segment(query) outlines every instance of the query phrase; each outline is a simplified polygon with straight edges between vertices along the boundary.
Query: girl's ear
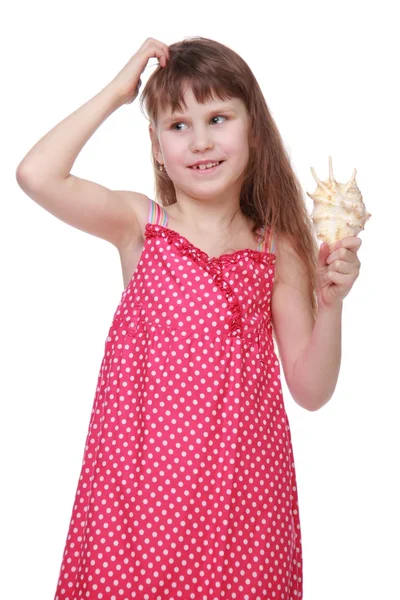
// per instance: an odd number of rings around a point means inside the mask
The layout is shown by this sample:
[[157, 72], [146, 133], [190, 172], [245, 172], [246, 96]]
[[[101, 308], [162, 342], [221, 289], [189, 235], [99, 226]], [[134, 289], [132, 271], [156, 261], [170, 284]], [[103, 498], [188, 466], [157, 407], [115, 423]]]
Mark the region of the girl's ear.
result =
[[162, 154], [158, 140], [156, 132], [153, 125], [151, 123], [149, 126], [149, 132], [151, 140], [152, 148], [152, 152], [156, 161], [160, 163], [161, 164], [165, 163], [164, 162]]

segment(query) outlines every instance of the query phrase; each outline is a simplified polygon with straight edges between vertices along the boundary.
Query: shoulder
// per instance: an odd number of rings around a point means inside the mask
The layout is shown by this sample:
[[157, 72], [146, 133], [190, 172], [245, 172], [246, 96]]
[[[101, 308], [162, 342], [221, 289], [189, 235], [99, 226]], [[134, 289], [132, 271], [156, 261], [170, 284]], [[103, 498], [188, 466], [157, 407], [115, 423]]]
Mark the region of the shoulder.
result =
[[[128, 204], [135, 218], [136, 229], [133, 238], [143, 239], [144, 235], [145, 227], [148, 221], [150, 208], [153, 201], [147, 195], [136, 192], [123, 190], [119, 192], [126, 204]], [[127, 232], [126, 238], [121, 243], [122, 246], [132, 241], [132, 232]]]
[[308, 290], [307, 274], [307, 270], [303, 262], [294, 248], [293, 244], [287, 235], [280, 234], [274, 239], [275, 247], [275, 255], [276, 259], [275, 266], [275, 286], [280, 283], [306, 290]]

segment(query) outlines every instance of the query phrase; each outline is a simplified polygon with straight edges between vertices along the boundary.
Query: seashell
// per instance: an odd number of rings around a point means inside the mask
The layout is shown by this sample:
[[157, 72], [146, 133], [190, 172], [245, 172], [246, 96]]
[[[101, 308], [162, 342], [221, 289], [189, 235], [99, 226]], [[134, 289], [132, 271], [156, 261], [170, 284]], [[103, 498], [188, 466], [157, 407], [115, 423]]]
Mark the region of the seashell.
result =
[[329, 180], [323, 181], [319, 180], [313, 168], [311, 167], [312, 174], [318, 185], [313, 194], [306, 194], [315, 202], [311, 216], [317, 237], [330, 245], [348, 236], [357, 236], [364, 227], [367, 220], [372, 216], [366, 209], [362, 196], [355, 179], [357, 170], [355, 168], [349, 182], [345, 184], [336, 182], [333, 175], [332, 159], [329, 155]]

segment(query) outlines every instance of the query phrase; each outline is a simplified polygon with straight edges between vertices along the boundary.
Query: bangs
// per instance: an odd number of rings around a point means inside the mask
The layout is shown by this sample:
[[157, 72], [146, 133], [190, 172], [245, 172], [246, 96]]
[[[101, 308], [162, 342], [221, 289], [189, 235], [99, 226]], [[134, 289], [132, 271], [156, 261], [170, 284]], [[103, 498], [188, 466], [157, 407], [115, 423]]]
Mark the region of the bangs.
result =
[[175, 77], [173, 86], [168, 81], [159, 92], [158, 99], [158, 109], [164, 110], [170, 108], [172, 113], [188, 109], [184, 101], [184, 96], [187, 90], [191, 89], [197, 102], [202, 104], [213, 101], [217, 99], [225, 101], [230, 99], [236, 95], [230, 90], [222, 87], [216, 82], [211, 82], [209, 78], [200, 79], [195, 77], [191, 78], [186, 77], [177, 82]]

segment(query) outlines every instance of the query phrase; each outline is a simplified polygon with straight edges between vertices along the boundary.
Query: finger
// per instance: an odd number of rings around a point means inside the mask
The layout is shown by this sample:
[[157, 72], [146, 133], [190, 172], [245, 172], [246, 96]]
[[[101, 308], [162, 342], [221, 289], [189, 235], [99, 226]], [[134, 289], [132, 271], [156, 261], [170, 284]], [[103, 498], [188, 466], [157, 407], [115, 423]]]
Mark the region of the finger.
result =
[[160, 65], [160, 66], [164, 67], [166, 66], [168, 61], [168, 57], [166, 54], [164, 49], [160, 49], [160, 54], [157, 54], [158, 61]]
[[346, 261], [340, 260], [336, 260], [331, 264], [330, 264], [327, 271], [335, 272], [345, 274], [352, 274], [356, 273], [359, 269], [358, 263], [355, 263]]
[[362, 239], [357, 236], [348, 236], [336, 242], [332, 248], [332, 252], [335, 251], [340, 248], [346, 248], [353, 251], [357, 251], [360, 247], [362, 243]]
[[157, 40], [150, 38], [151, 41], [153, 45], [160, 49], [165, 57], [166, 60], [170, 59], [169, 58], [169, 46]]
[[350, 262], [355, 262], [358, 260], [356, 252], [343, 247], [333, 252], [328, 256], [326, 261], [328, 265], [337, 260], [344, 260]]
[[334, 284], [344, 286], [351, 286], [357, 278], [359, 276], [356, 274], [347, 274], [339, 273], [335, 271], [327, 271], [325, 275], [322, 277], [321, 284], [321, 288], [327, 285]]
[[166, 66], [167, 61], [169, 58], [169, 49], [167, 45], [152, 38], [148, 38], [145, 42], [141, 48], [141, 51], [147, 54], [149, 58], [153, 57], [158, 59], [161, 66]]
[[329, 246], [327, 243], [323, 242], [319, 250], [318, 257], [318, 266], [321, 267], [325, 267], [326, 265], [326, 260], [329, 255], [330, 251]]
[[151, 45], [153, 45], [157, 46], [162, 49], [166, 51], [167, 54], [169, 54], [169, 49], [168, 45], [165, 44], [156, 39], [152, 38], [147, 38], [141, 48], [147, 47]]

